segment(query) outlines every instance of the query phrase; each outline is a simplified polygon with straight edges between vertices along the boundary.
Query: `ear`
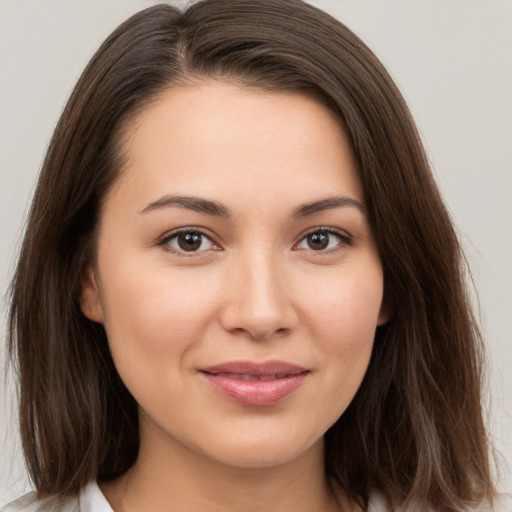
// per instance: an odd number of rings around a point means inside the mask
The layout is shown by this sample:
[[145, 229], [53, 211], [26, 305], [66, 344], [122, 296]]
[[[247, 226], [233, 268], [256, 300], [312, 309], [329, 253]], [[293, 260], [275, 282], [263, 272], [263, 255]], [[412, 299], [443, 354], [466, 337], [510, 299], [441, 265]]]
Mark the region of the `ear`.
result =
[[384, 287], [383, 297], [377, 323], [378, 326], [382, 326], [386, 324], [390, 320], [393, 315], [394, 308], [392, 295], [389, 285]]
[[386, 324], [389, 320], [391, 316], [385, 307], [381, 307], [381, 309], [379, 313], [377, 324], [377, 326], [382, 326]]
[[101, 301], [101, 297], [94, 270], [90, 264], [85, 269], [82, 276], [82, 284], [80, 305], [83, 314], [89, 319], [98, 323], [103, 323], [103, 310]]

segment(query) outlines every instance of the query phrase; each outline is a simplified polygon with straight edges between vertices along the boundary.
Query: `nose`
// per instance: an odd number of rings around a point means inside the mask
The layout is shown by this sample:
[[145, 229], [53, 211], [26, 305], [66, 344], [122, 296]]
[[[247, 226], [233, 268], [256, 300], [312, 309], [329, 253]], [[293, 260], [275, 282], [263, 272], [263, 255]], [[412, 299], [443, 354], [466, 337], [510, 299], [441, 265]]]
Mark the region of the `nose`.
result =
[[298, 323], [298, 316], [287, 286], [285, 286], [283, 273], [272, 256], [268, 255], [256, 255], [248, 258], [241, 257], [229, 268], [229, 276], [226, 282], [226, 297], [221, 313], [221, 323], [224, 329], [232, 333], [238, 333], [245, 334], [253, 339], [260, 340], [268, 339], [275, 334], [288, 332], [294, 329]]

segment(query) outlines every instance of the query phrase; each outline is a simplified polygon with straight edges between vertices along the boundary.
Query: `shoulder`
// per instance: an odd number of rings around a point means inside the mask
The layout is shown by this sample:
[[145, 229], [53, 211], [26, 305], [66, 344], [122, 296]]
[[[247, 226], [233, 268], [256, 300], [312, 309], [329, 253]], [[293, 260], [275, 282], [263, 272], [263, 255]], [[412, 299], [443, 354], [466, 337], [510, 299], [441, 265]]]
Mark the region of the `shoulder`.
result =
[[38, 500], [35, 492], [31, 492], [3, 507], [0, 512], [77, 512], [80, 510], [79, 505], [79, 500], [77, 496], [64, 499], [59, 499], [53, 496]]
[[[493, 501], [492, 507], [490, 504], [482, 504], [465, 509], [464, 512], [512, 512], [512, 494], [499, 494]], [[370, 497], [367, 512], [408, 512], [401, 509], [397, 511], [390, 509], [383, 495], [379, 493], [373, 493]], [[416, 509], [414, 512], [418, 512]]]
[[72, 496], [61, 499], [53, 496], [38, 500], [35, 492], [31, 492], [2, 508], [0, 512], [114, 512], [103, 495], [96, 482], [90, 482], [87, 486], [83, 488], [79, 495]]

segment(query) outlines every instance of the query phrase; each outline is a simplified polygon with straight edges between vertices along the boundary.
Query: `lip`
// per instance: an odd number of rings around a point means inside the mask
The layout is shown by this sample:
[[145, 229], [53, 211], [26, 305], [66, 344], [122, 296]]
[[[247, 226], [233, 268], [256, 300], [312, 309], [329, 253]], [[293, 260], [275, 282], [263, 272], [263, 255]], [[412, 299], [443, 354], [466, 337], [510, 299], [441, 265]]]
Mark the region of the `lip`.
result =
[[295, 391], [304, 382], [310, 371], [303, 367], [282, 361], [274, 360], [261, 363], [249, 361], [235, 361], [223, 363], [218, 365], [200, 368], [199, 372], [214, 389], [222, 395], [243, 405], [252, 406], [268, 406], [276, 404]]

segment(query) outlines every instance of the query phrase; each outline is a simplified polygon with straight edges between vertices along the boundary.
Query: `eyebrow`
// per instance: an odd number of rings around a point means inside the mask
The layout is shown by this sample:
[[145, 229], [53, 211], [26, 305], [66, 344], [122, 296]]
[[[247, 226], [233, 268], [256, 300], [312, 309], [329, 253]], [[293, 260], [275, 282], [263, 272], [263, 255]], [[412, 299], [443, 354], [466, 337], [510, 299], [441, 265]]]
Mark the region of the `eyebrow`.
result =
[[300, 206], [294, 210], [292, 216], [296, 218], [300, 218], [336, 208], [341, 207], [350, 207], [355, 208], [365, 215], [367, 214], [367, 210], [362, 203], [354, 198], [343, 196], [333, 196], [320, 200], [311, 202]]
[[[225, 206], [218, 202], [198, 197], [192, 196], [166, 195], [149, 204], [139, 212], [141, 214], [160, 209], [175, 206], [194, 211], [208, 215], [227, 218], [231, 216], [230, 210]], [[343, 196], [334, 196], [301, 205], [294, 210], [292, 214], [292, 218], [301, 218], [332, 209], [342, 207], [351, 207], [356, 209], [365, 215], [368, 214], [363, 204], [354, 198]]]
[[176, 206], [209, 215], [223, 217], [230, 217], [230, 210], [218, 202], [197, 197], [186, 196], [166, 195], [143, 208], [139, 213], [145, 213], [159, 209], [169, 207]]

